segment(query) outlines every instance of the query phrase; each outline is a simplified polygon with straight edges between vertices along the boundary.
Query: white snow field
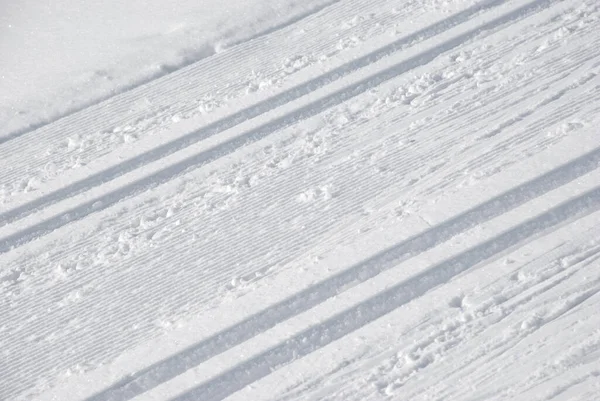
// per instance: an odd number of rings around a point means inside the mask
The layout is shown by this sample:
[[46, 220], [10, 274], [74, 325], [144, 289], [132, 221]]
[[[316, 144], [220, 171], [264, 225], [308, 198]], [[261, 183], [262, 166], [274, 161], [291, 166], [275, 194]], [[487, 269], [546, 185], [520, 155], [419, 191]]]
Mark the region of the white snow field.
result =
[[[21, 46], [17, 34], [1, 38], [0, 148], [0, 400], [154, 401], [431, 400], [449, 401], [502, 400], [600, 400], [600, 2], [596, 0], [418, 0], [244, 1], [237, 6], [212, 1], [188, 2], [164, 17], [150, 13], [129, 27], [130, 12], [144, 2], [91, 2], [79, 24], [108, 32], [104, 42], [93, 44], [85, 32], [65, 46], [95, 55], [61, 62], [59, 49], [70, 27], [57, 23], [49, 45], [43, 45], [44, 28], [60, 10], [41, 11], [35, 46]], [[3, 32], [31, 13], [35, 0], [4, 5]], [[100, 8], [116, 18], [96, 21]], [[19, 65], [19, 55], [35, 64]]]

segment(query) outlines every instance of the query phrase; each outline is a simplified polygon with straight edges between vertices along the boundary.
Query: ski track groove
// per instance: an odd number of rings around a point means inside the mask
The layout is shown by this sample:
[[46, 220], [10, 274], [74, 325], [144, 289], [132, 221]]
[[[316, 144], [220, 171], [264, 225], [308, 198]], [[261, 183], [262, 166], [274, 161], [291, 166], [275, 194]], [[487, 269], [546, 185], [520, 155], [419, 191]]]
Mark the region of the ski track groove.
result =
[[[567, 107], [557, 110], [557, 114], [553, 115], [551, 120], [546, 120], [538, 119], [533, 122], [528, 124], [527, 127], [534, 128], [530, 131], [526, 128], [520, 129], [516, 133], [507, 139], [503, 138], [503, 142], [493, 148], [493, 151], [486, 154], [479, 158], [471, 159], [467, 159], [468, 163], [466, 165], [465, 169], [471, 169], [479, 166], [483, 166], [501, 155], [503, 150], [507, 150], [512, 146], [516, 145], [520, 146], [526, 143], [532, 139], [535, 141], [535, 133], [539, 134], [539, 130], [543, 129], [543, 127], [550, 126], [555, 123], [559, 122], [559, 120], [563, 118], [559, 116], [571, 115], [575, 111], [577, 111], [577, 106], [583, 104], [591, 99], [598, 99], [598, 96], [594, 96], [594, 92], [589, 91], [588, 96], [580, 99]], [[104, 340], [110, 339], [110, 334], [106, 333], [102, 336], [98, 338], [101, 340], [96, 347], [91, 346], [89, 349], [91, 354], [103, 356], [110, 356], [110, 354], [103, 350], [101, 345]], [[405, 165], [397, 164], [405, 168], [401, 171], [409, 171], [418, 165], [419, 160], [422, 160], [423, 149], [420, 153], [413, 157], [410, 162]], [[304, 243], [299, 243], [287, 259], [288, 260], [292, 260], [299, 255], [302, 254], [303, 248], [307, 245]], [[206, 277], [212, 283], [216, 285], [223, 280], [223, 276], [218, 273], [217, 269], [215, 269], [214, 274]], [[283, 247], [289, 248], [290, 244], [296, 242], [292, 233], [281, 238], [284, 245]], [[537, 112], [540, 108], [547, 107], [550, 102], [546, 104], [538, 104], [529, 111], [531, 112], [524, 112], [527, 114], [522, 118], [526, 118]], [[152, 231], [156, 231], [166, 227], [170, 223], [167, 221], [161, 223], [157, 226], [150, 228], [146, 231], [142, 231], [142, 236], [145, 232]], [[591, 164], [597, 163], [593, 168], [597, 168], [598, 161], [597, 156], [599, 149], [597, 149], [587, 155], [587, 156], [595, 160], [592, 162], [588, 160]], [[546, 143], [550, 145], [558, 142], [559, 138], [555, 142], [552, 138], [542, 142], [531, 142], [532, 147], [546, 144]], [[514, 115], [508, 112], [509, 116], [505, 117], [500, 115], [503, 121], [507, 121], [512, 124], [521, 123], [523, 122], [521, 118], [518, 118], [511, 122], [505, 119], [509, 117], [514, 119]], [[555, 80], [550, 82], [552, 83], [558, 82], [569, 77], [569, 74], [574, 71], [562, 71], [562, 75]], [[248, 258], [260, 259], [261, 254], [261, 250], [257, 250], [253, 253], [249, 253]], [[235, 274], [247, 272], [243, 265], [239, 270], [229, 270], [226, 274]], [[86, 330], [82, 330], [82, 333], [87, 334], [91, 334], [99, 327], [91, 326]], [[571, 173], [576, 175], [573, 179], [583, 174], [584, 174], [585, 169], [589, 167], [584, 167], [580, 170], [576, 172]], [[144, 205], [142, 210], [146, 211], [156, 207], [153, 203], [146, 205]], [[26, 372], [33, 375], [36, 375], [36, 367], [31, 366]], [[210, 287], [204, 291], [197, 294], [200, 295], [210, 296], [211, 292]], [[323, 228], [316, 231], [319, 236], [329, 231]], [[194, 255], [188, 255], [188, 259], [184, 259], [186, 263], [193, 262]], [[506, 94], [497, 94], [498, 99], [506, 101]], [[280, 263], [283, 264], [287, 261], [284, 260], [277, 260], [271, 263], [275, 265]], [[25, 389], [27, 384], [27, 380], [23, 378], [21, 389]], [[460, 96], [460, 87], [456, 86], [454, 90], [457, 96]], [[125, 317], [119, 320], [119, 324], [123, 324], [128, 320], [126, 315]], [[494, 111], [499, 110], [500, 107], [497, 108], [491, 107], [489, 103], [486, 103], [486, 106]], [[550, 101], [559, 100], [562, 95], [559, 95], [557, 99], [551, 99], [553, 98], [544, 96], [544, 99], [550, 99]], [[146, 255], [144, 260], [149, 262], [152, 261], [152, 256]], [[184, 300], [187, 295], [185, 294], [179, 294], [178, 299]], [[583, 57], [586, 49], [582, 49], [577, 55]], [[134, 340], [139, 340], [145, 338], [141, 333], [139, 336], [134, 338]], [[319, 177], [327, 176], [327, 171], [323, 171]], [[477, 113], [477, 110], [469, 110], [467, 114]], [[430, 155], [443, 155], [442, 151], [437, 153], [430, 153]], [[529, 81], [525, 81], [523, 85], [524, 88], [528, 87]], [[289, 200], [288, 207], [290, 207], [294, 204], [293, 200]], [[430, 108], [434, 108], [438, 106], [437, 104], [430, 105], [426, 104]], [[422, 108], [418, 111], [424, 113], [429, 109]], [[448, 118], [450, 120], [457, 117], [455, 115], [449, 115]], [[302, 166], [294, 165], [294, 169], [302, 169]], [[288, 197], [291, 192], [287, 189], [284, 191]], [[382, 184], [373, 184], [373, 188], [377, 188], [377, 185], [382, 186]], [[78, 244], [74, 245], [72, 249], [76, 249], [76, 246], [81, 246]], [[80, 283], [78, 283], [72, 287], [74, 288], [78, 287]], [[178, 237], [172, 237], [175, 238], [183, 238], [181, 233]], [[530, 81], [534, 81], [537, 77], [532, 77]], [[492, 137], [485, 139], [490, 141], [494, 138]], [[124, 229], [127, 225], [125, 224], [120, 227]], [[510, 45], [506, 45], [505, 49], [509, 49]], [[587, 60], [595, 58], [595, 56], [587, 58]], [[546, 74], [542, 74], [544, 78], [548, 78]], [[473, 115], [473, 120], [476, 120], [477, 116]], [[199, 188], [198, 193], [203, 192], [203, 190]], [[594, 79], [596, 77], [591, 75], [590, 79]], [[582, 89], [582, 87], [575, 87], [574, 89]], [[433, 180], [433, 174], [428, 176]], [[257, 198], [255, 204], [261, 201]], [[447, 98], [446, 102], [449, 102], [451, 98]], [[519, 103], [517, 102], [513, 102], [513, 106]], [[458, 179], [456, 172], [454, 179]], [[398, 156], [396, 159], [384, 159], [387, 160], [397, 160]], [[89, 399], [92, 400], [96, 401], [95, 397]], [[406, 185], [405, 188], [411, 187], [410, 185]], [[443, 127], [442, 122], [438, 126]], [[578, 68], [568, 67], [575, 70]], [[128, 300], [132, 300], [134, 298], [127, 298]], [[545, 36], [541, 34], [538, 36], [542, 37]], [[463, 127], [469, 124], [462, 124]], [[124, 283], [123, 289], [127, 286]], [[116, 398], [119, 399], [129, 399], [127, 398]], [[520, 150], [526, 151], [527, 148], [523, 149]], [[229, 195], [223, 195], [223, 197], [227, 197]], [[251, 221], [246, 224], [251, 225]], [[544, 3], [550, 3], [548, 0]], [[589, 156], [591, 154], [596, 154], [593, 156]], [[86, 213], [82, 218], [88, 215]], [[433, 190], [433, 186], [429, 189]], [[345, 147], [350, 148], [350, 145]], [[503, 92], [510, 92], [507, 90]], [[567, 93], [565, 91], [561, 94]], [[293, 187], [291, 184], [289, 188]], [[594, 193], [598, 192], [596, 189]], [[451, 185], [450, 183], [445, 186]], [[225, 249], [224, 246], [221, 250]], [[552, 86], [550, 83], [548, 86]], [[565, 88], [566, 91], [569, 88]], [[382, 138], [383, 140], [388, 138]], [[400, 192], [400, 188], [397, 192]], [[26, 345], [25, 341], [23, 345]], [[90, 345], [86, 345], [87, 348]], [[112, 399], [111, 397], [106, 399]], [[87, 312], [92, 313], [93, 311]], [[584, 84], [588, 82], [587, 80]], [[411, 255], [412, 257], [416, 255]], [[40, 332], [41, 330], [36, 331]], [[359, 208], [355, 210], [361, 209]]]
[[[506, 212], [551, 190], [559, 187], [592, 169], [597, 168], [600, 161], [600, 147], [577, 160], [543, 175], [527, 183], [517, 187], [435, 227], [409, 239], [382, 253], [339, 273], [324, 281], [230, 328], [226, 331], [218, 333], [187, 350], [180, 352], [169, 359], [141, 371], [86, 401], [125, 400], [150, 388], [144, 387], [144, 382], [154, 386], [173, 377], [194, 366], [260, 333], [277, 324], [311, 308], [338, 293], [341, 288], [347, 289], [374, 276], [447, 240], [458, 234]], [[588, 195], [576, 199], [589, 199]], [[592, 195], [600, 192], [598, 188]]]
[[[0, 137], [0, 146], [23, 136], [29, 135], [39, 130], [52, 125], [58, 121], [72, 116], [92, 107], [103, 105], [106, 101], [111, 100], [120, 95], [127, 94], [141, 87], [144, 87], [157, 81], [174, 72], [182, 70], [192, 64], [196, 64], [202, 60], [209, 58], [214, 54], [183, 62], [173, 70], [170, 66], [170, 71], [162, 72], [151, 75], [150, 77], [139, 80], [133, 84], [125, 85], [117, 90], [117, 93], [111, 93], [107, 95], [102, 95], [89, 102], [85, 102], [78, 106], [59, 113], [55, 116], [16, 130]], [[298, 23], [302, 20], [310, 17], [321, 12], [329, 7], [341, 2], [343, 0], [330, 0], [330, 1], [298, 15], [273, 27], [269, 28], [233, 43], [229, 46], [238, 46], [254, 40], [263, 36], [269, 35]], [[95, 116], [96, 112], [90, 115]], [[82, 122], [89, 122], [84, 120]]]
[[[309, 118], [358, 95], [406, 72], [428, 63], [440, 55], [455, 48], [486, 31], [492, 30], [499, 26], [527, 17], [530, 13], [552, 4], [554, 0], [535, 0], [452, 38], [395, 65], [321, 98], [238, 136], [221, 144], [175, 163], [159, 171], [134, 182], [37, 224], [0, 239], [0, 252], [6, 252], [75, 220], [79, 220], [93, 212], [106, 209], [126, 197], [132, 196], [172, 179], [192, 167], [207, 163], [230, 153], [240, 147], [263, 138], [302, 119]], [[265, 105], [260, 103], [252, 108], [255, 112], [238, 112], [224, 122], [207, 126], [120, 164], [91, 175], [87, 178], [4, 213], [0, 215], [0, 219], [7, 224], [32, 213], [36, 210], [77, 194], [122, 175], [153, 161], [156, 161], [199, 140], [236, 125], [250, 115], [258, 115], [277, 106], [282, 105], [311, 91], [311, 83], [299, 87], [301, 95], [297, 94], [291, 100], [279, 94], [283, 102], [272, 99]], [[356, 61], [353, 65], [368, 65], [373, 56], [368, 56], [360, 62]], [[501, 0], [493, 0], [490, 4], [501, 3]], [[323, 78], [319, 77], [314, 81], [323, 82]], [[423, 34], [418, 32], [414, 37], [418, 37]], [[461, 21], [455, 17], [454, 21]], [[266, 106], [268, 110], [261, 110]]]
[[[145, 262], [150, 262], [152, 257], [150, 255], [149, 259], [144, 259]], [[178, 238], [177, 241], [182, 240], [184, 239], [182, 238]], [[77, 248], [73, 248], [75, 249], [72, 249], [72, 251], [76, 251]], [[156, 229], [155, 227], [153, 230]], [[257, 255], [252, 255], [255, 256]], [[160, 230], [160, 227], [159, 228]]]
[[[402, 50], [404, 46], [413, 42], [429, 39], [459, 25], [481, 11], [503, 4], [505, 0], [491, 0], [461, 12], [421, 30], [401, 38], [393, 43], [341, 66], [320, 76], [246, 108], [192, 132], [104, 170], [94, 173], [83, 179], [4, 212], [0, 216], [0, 220], [5, 225], [27, 216], [37, 210], [88, 190], [162, 158], [233, 127], [298, 99], [332, 82], [374, 63], [391, 54]], [[268, 122], [220, 146], [204, 155], [198, 155], [195, 160], [170, 166], [172, 171], [167, 170], [129, 190], [128, 196], [144, 191], [150, 186], [170, 179], [191, 167], [218, 158], [247, 143], [264, 137], [301, 119], [305, 119], [341, 103], [404, 73], [427, 63], [441, 54], [453, 49], [484, 32], [515, 20], [520, 20], [536, 9], [548, 6], [557, 0], [536, 0], [465, 33], [459, 35], [395, 65], [323, 97], [285, 115]], [[27, 237], [38, 235], [57, 226], [56, 220], [37, 233], [25, 234], [23, 238], [5, 239], [0, 246], [0, 252], [4, 252], [23, 241], [28, 241]]]
[[[491, 257], [550, 229], [563, 222], [582, 217], [600, 208], [600, 186], [536, 217], [526, 221], [496, 237], [466, 251], [382, 292], [366, 301], [296, 335], [284, 342], [242, 363], [212, 379], [170, 400], [181, 401], [202, 399], [221, 400], [298, 358], [313, 352], [358, 329], [413, 300]], [[104, 398], [90, 398], [86, 401], [98, 401]], [[600, 290], [596, 288], [586, 299]], [[112, 400], [119, 400], [122, 398], [108, 398]]]
[[[481, 291], [485, 291], [487, 301], [470, 307], [464, 312], [477, 317], [473, 319], [461, 320], [454, 318], [455, 324], [445, 327], [443, 314], [425, 328], [411, 327], [410, 331], [402, 334], [401, 338], [406, 338], [404, 348], [399, 347], [400, 351], [396, 350], [380, 352], [369, 355], [367, 359], [380, 361], [376, 364], [384, 369], [377, 371], [377, 376], [386, 381], [386, 375], [392, 373], [394, 388], [399, 388], [402, 384], [397, 381], [407, 378], [410, 373], [400, 376], [393, 374], [393, 368], [396, 364], [397, 358], [416, 350], [422, 355], [429, 355], [433, 352], [438, 362], [450, 349], [455, 349], [463, 344], [468, 345], [470, 338], [479, 337], [486, 331], [494, 333], [497, 325], [508, 319], [519, 319], [514, 316], [515, 312], [532, 309], [530, 302], [580, 273], [589, 262], [591, 254], [576, 263], [564, 269], [556, 267], [543, 269], [537, 272], [532, 281], [510, 283], [510, 276], [526, 269], [528, 264], [532, 264], [540, 266], [551, 266], [553, 262], [559, 261], [564, 254], [560, 246], [520, 267], [511, 274], [507, 274], [485, 286]], [[343, 386], [337, 386], [336, 395], [344, 394], [352, 391], [355, 381], [348, 378]], [[480, 368], [475, 363], [480, 357], [469, 359], [460, 367], [468, 367], [474, 371]], [[489, 319], [494, 310], [502, 310], [498, 317], [493, 318], [492, 324], [482, 324], [481, 319]], [[436, 341], [441, 335], [445, 340], [438, 350], [429, 351], [428, 347], [436, 345]], [[454, 375], [461, 370], [456, 365], [450, 375]], [[290, 401], [295, 398], [293, 393], [283, 399]], [[451, 335], [457, 332], [465, 334], [454, 337]], [[417, 339], [413, 343], [409, 342], [410, 337]], [[457, 341], [446, 341], [449, 336]], [[569, 253], [578, 254], [578, 248]], [[430, 327], [436, 328], [432, 332], [426, 329]], [[404, 387], [405, 395], [411, 398]], [[486, 356], [488, 352], [484, 352], [481, 357]], [[478, 294], [477, 299], [481, 299], [482, 295]], [[359, 398], [361, 394], [356, 394], [355, 398]], [[532, 333], [525, 332], [525, 337]], [[490, 371], [484, 369], [479, 372]], [[301, 394], [302, 389], [296, 393]], [[497, 295], [501, 297], [495, 299]], [[382, 360], [386, 361], [385, 365]]]
[[[414, 41], [418, 39], [428, 39], [427, 34], [422, 38], [410, 36], [404, 41], [400, 40], [393, 43], [392, 44], [382, 48], [380, 53], [374, 52], [375, 61], [392, 53], [397, 51], [407, 45], [410, 45], [410, 38]], [[353, 70], [352, 62], [348, 63], [348, 64], [337, 67], [323, 75], [324, 79], [322, 83], [326, 82], [328, 77], [330, 78], [336, 75], [337, 70], [342, 71], [342, 73], [338, 78], [347, 73]], [[191, 78], [197, 78], [198, 80], [207, 74], [211, 76], [217, 75], [219, 68], [218, 69], [219, 63], [212, 63], [207, 66], [214, 68], [214, 70], [205, 71], [199, 68], [198, 69], [202, 75], [189, 77], [188, 80], [197, 84], [197, 80]], [[5, 155], [0, 155], [3, 157], [9, 157], [17, 154], [21, 155], [26, 154], [31, 150], [31, 142], [24, 143], [25, 149], [12, 149]], [[12, 176], [2, 177], [2, 180], [8, 182], [11, 180], [16, 181], [20, 180], [24, 173], [24, 172], [16, 170]], [[37, 168], [40, 172], [47, 161], [45, 158], [41, 158]], [[432, 28], [441, 29], [446, 20], [442, 20], [438, 25], [433, 25]], [[485, 10], [486, 6], [490, 1], [484, 2], [477, 6]], [[461, 22], [452, 22], [448, 28], [452, 28], [454, 26], [459, 24]], [[494, 0], [493, 4], [489, 7], [497, 6], [499, 4], [495, 4], [499, 0]], [[177, 111], [183, 113], [191, 112], [189, 110]], [[21, 157], [15, 161], [18, 162], [22, 162], [23, 158]], [[231, 96], [228, 92], [221, 96]], [[429, 34], [433, 36], [437, 33], [433, 32]], [[426, 33], [426, 27], [420, 34], [421, 33]], [[228, 63], [228, 65], [234, 65], [237, 63]], [[101, 154], [95, 154], [96, 159]], [[84, 157], [80, 153], [77, 157]], [[41, 149], [40, 153], [42, 153], [46, 150]], [[31, 159], [29, 157], [25, 157], [25, 160]], [[175, 100], [171, 100], [171, 104], [176, 101]], [[38, 159], [38, 157], [31, 157], [33, 159]], [[289, 92], [288, 89], [282, 93]], [[103, 114], [101, 113], [97, 113], [92, 115]], [[166, 87], [165, 90], [160, 93], [166, 92]], [[398, 42], [397, 46], [393, 45]], [[235, 90], [239, 91], [240, 87]], [[143, 97], [142, 93], [139, 97]], [[103, 154], [107, 154], [105, 150]], [[31, 169], [35, 169], [32, 165]], [[264, 66], [259, 67], [264, 69]], [[177, 86], [178, 90], [181, 87]], [[171, 107], [169, 106], [161, 106], [164, 107]], [[0, 147], [0, 154], [2, 150]], [[250, 54], [256, 54], [251, 52]]]
[[[352, 29], [354, 28], [361, 27], [360, 23], [357, 27], [353, 27]], [[180, 112], [184, 112], [184, 113], [190, 110], [185, 111], [187, 110], [183, 110]], [[404, 15], [404, 13], [400, 14], [398, 15]], [[14, 155], [14, 152], [13, 153]]]
[[[197, 78], [201, 78], [207, 73], [221, 72], [223, 66], [231, 65], [231, 63], [216, 64], [209, 60], [201, 60], [195, 64], [200, 65], [208, 69], [184, 68], [182, 70], [190, 69], [186, 71], [178, 70], [169, 74], [169, 78], [175, 75], [185, 75], [195, 79], [189, 79], [182, 85], [174, 85], [167, 79], [162, 78], [152, 82], [153, 86], [145, 85], [137, 89], [140, 93], [135, 96], [130, 96], [136, 98], [142, 98], [157, 91], [163, 94], [173, 95], [174, 94], [179, 95], [181, 91], [173, 90], [173, 87], [186, 89], [197, 88], [202, 81], [198, 81]], [[335, 21], [338, 26], [347, 19], [361, 14], [363, 10], [372, 10], [372, 4], [368, 6], [363, 2], [357, 1], [351, 2], [345, 2], [340, 6], [347, 6], [348, 10], [342, 9], [341, 13], [342, 17], [335, 15], [340, 14], [339, 10], [325, 10], [324, 15], [326, 21]], [[412, 1], [413, 8], [404, 7], [401, 13], [396, 12], [386, 11], [387, 18], [376, 18], [375, 20], [383, 22], [395, 21], [400, 17], [408, 16], [413, 18], [415, 14], [421, 7], [419, 3]], [[130, 106], [131, 100], [121, 95], [117, 95], [113, 98], [108, 100], [127, 103], [122, 109], [116, 110], [111, 110], [110, 116], [124, 114]], [[361, 23], [344, 31], [349, 34], [342, 38], [347, 39], [353, 36], [360, 36], [371, 29], [373, 27], [363, 27]], [[325, 54], [333, 51], [334, 55], [342, 51], [335, 48], [328, 51], [322, 50], [333, 44], [323, 41], [315, 45], [318, 51], [305, 51], [299, 53], [321, 53]], [[250, 49], [240, 49], [239, 53], [254, 55], [261, 48], [252, 41], [243, 44]], [[178, 98], [170, 98], [168, 102], [163, 102], [159, 108], [168, 108], [179, 99], [185, 99], [191, 95], [185, 94], [188, 96], [178, 96]], [[123, 125], [127, 122], [134, 121], [145, 116], [145, 112], [140, 112], [133, 118], [127, 118], [122, 120], [118, 125]], [[105, 118], [103, 117], [98, 117], [99, 112], [84, 114], [83, 118], [92, 118], [102, 122]], [[259, 59], [254, 61], [262, 63], [254, 68], [263, 71], [263, 66], [269, 64]], [[54, 129], [55, 133], [62, 129], [55, 124], [47, 126], [48, 129]], [[237, 52], [235, 55], [228, 53], [223, 57], [229, 57], [235, 60], [240, 56]], [[320, 28], [321, 26], [318, 21], [310, 21], [311, 27]], [[92, 120], [81, 120], [80, 123], [87, 123], [85, 125], [94, 125]], [[279, 69], [266, 77], [276, 77]], [[177, 110], [179, 112], [189, 112], [193, 108]], [[289, 33], [281, 33], [281, 36], [289, 39]], [[236, 76], [240, 72], [235, 70], [229, 74]], [[202, 94], [212, 93], [207, 88]], [[238, 84], [238, 89], [243, 87], [243, 84]], [[237, 81], [245, 81], [238, 77]], [[201, 95], [196, 95], [196, 97], [201, 97]], [[74, 122], [68, 122], [72, 125]]]

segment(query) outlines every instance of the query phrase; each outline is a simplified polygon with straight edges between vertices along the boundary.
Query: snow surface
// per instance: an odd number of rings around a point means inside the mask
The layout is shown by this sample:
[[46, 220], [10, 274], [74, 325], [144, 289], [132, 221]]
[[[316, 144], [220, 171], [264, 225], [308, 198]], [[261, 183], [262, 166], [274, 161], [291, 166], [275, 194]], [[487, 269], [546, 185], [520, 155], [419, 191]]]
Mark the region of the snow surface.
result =
[[336, 0], [273, 0], [267, 1], [239, 0], [225, 8], [221, 0], [180, 0], [173, 2], [138, 0], [64, 0], [52, 2], [41, 2], [37, 0], [21, 0], [14, 2], [3, 2], [0, 11], [0, 128], [4, 137], [21, 133], [75, 111], [221, 51], [230, 46], [269, 32], [319, 10]]
[[427, 400], [600, 400], [600, 3], [595, 0], [247, 0], [228, 5], [213, 0], [170, 2], [64, 1], [44, 4], [29, 0], [1, 5], [0, 29], [0, 400], [158, 401]]

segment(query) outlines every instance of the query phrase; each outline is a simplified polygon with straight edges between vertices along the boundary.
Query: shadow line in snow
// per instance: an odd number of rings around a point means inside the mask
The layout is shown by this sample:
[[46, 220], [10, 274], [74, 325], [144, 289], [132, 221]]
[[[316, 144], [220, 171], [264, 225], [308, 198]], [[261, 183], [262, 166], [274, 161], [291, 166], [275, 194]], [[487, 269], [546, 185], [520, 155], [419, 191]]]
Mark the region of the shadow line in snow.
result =
[[[551, 209], [485, 242], [467, 250], [418, 274], [327, 320], [320, 324], [313, 326], [260, 354], [239, 364], [214, 378], [170, 400], [171, 401], [221, 400], [250, 384], [266, 376], [272, 372], [341, 338], [419, 297], [436, 287], [446, 283], [456, 276], [497, 255], [555, 228], [559, 224], [575, 220], [600, 209], [600, 186], [588, 192]], [[596, 289], [585, 294], [581, 302], [598, 292]], [[382, 257], [389, 252], [393, 254], [396, 249], [392, 248], [379, 256]]]
[[[119, 86], [115, 91], [86, 102], [65, 111], [54, 116], [12, 131], [5, 135], [0, 137], [0, 145], [30, 133], [89, 108], [100, 104], [103, 102], [136, 89], [166, 76], [170, 74], [183, 69], [206, 58], [213, 56], [216, 52], [213, 44], [207, 44], [201, 47], [202, 51], [197, 51], [192, 53], [177, 64], [170, 64], [156, 73], [127, 85]], [[342, 0], [332, 0], [297, 15], [293, 16], [289, 19], [281, 23], [249, 36], [232, 42], [228, 44], [229, 48], [240, 45], [285, 28], [323, 10], [328, 7], [340, 2]]]
[[[558, 0], [536, 0], [483, 24], [405, 60], [300, 107], [211, 148], [174, 163], [158, 171], [88, 201], [59, 214], [0, 239], [0, 253], [4, 253], [55, 230], [71, 222], [79, 220], [94, 212], [103, 210], [128, 197], [136, 195], [168, 181], [187, 171], [225, 156], [244, 146], [262, 139], [283, 128], [321, 113], [325, 110], [340, 104], [406, 72], [426, 64], [440, 55], [461, 45], [485, 31], [491, 30], [509, 22], [526, 17], [530, 13], [549, 5]], [[387, 51], [379, 50], [306, 83], [230, 116], [105, 170], [43, 196], [23, 205], [0, 214], [0, 226], [9, 224], [62, 200], [79, 194], [191, 145], [214, 135], [306, 94], [327, 83], [329, 79], [337, 79], [340, 75], [369, 64], [413, 41], [446, 30], [485, 8], [501, 4], [505, 0], [493, 0], [473, 7], [445, 20], [406, 37], [386, 47]]]
[[589, 153], [505, 192], [436, 226], [403, 241], [391, 248], [318, 283], [223, 330], [172, 356], [122, 379], [104, 390], [90, 397], [85, 401], [125, 401], [149, 390], [233, 347], [256, 336], [280, 323], [308, 310], [330, 298], [395, 266], [450, 239], [455, 236], [566, 184], [599, 167], [600, 163], [600, 146]]

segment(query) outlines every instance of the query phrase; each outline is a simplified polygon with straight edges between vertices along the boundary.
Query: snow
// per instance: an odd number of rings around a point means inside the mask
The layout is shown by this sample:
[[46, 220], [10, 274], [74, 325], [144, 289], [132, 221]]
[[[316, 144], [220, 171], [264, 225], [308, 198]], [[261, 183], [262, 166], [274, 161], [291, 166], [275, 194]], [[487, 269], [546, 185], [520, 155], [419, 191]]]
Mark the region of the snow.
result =
[[189, 0], [170, 3], [135, 0], [130, 1], [66, 0], [42, 4], [35, 0], [4, 3], [0, 17], [0, 95], [0, 127], [6, 137], [52, 121], [64, 115], [141, 84], [226, 49], [230, 46], [260, 35], [321, 8], [333, 0], [310, 0], [306, 1], [280, 0], [266, 2], [243, 0], [224, 7], [222, 1], [212, 0], [193, 1]]
[[61, 2], [43, 5], [29, 0], [4, 5], [0, 20], [0, 369], [0, 400], [160, 401], [207, 400], [594, 400], [600, 393], [600, 66], [600, 5], [594, 0], [386, 0], [242, 1], [227, 6], [212, 0], [178, 2], [176, 6], [155, 2]]

